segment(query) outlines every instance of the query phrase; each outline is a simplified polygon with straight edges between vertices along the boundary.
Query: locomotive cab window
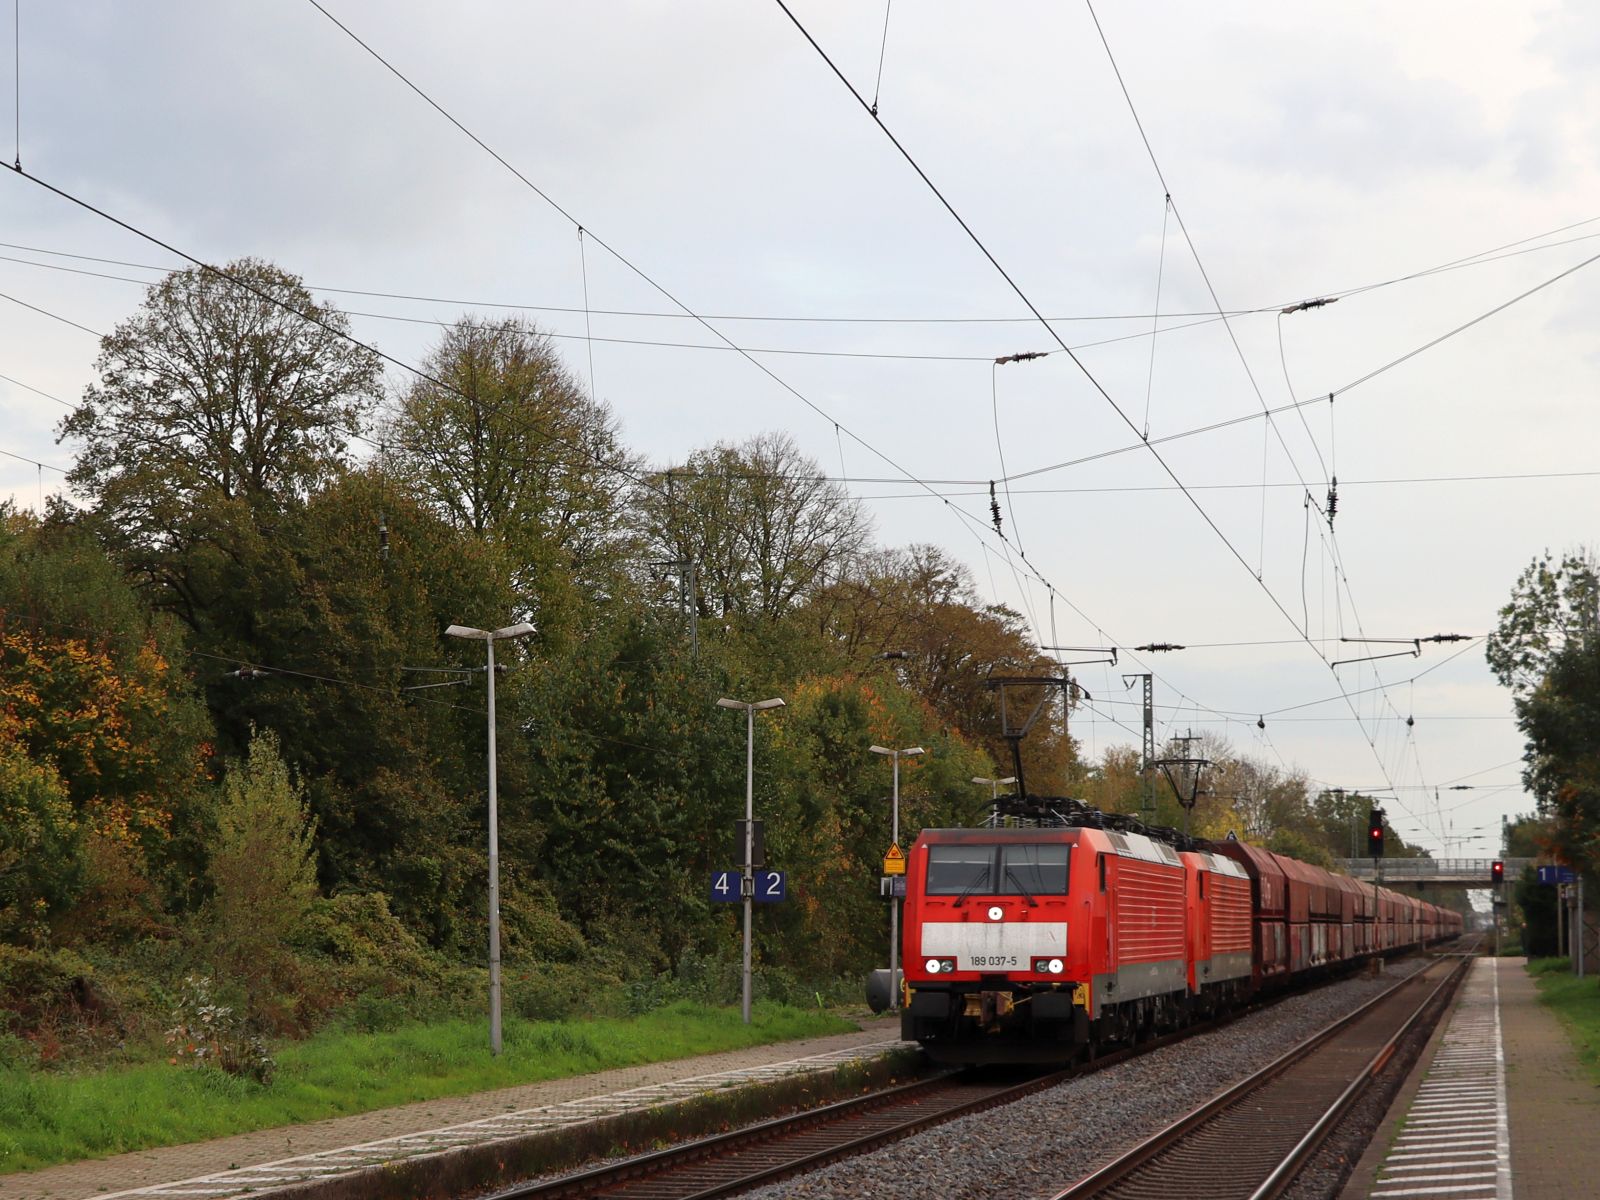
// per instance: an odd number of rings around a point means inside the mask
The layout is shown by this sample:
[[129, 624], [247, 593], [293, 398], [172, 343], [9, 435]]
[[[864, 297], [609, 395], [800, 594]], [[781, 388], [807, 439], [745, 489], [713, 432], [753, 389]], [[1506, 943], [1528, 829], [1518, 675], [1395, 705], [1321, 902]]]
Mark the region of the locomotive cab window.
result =
[[1029, 897], [1066, 894], [1068, 889], [1068, 859], [1070, 847], [1063, 843], [993, 844], [954, 843], [929, 846], [926, 886], [927, 895], [1019, 895]]
[[1042, 895], [1065, 895], [1068, 890], [1068, 845], [1061, 843], [1007, 844], [1000, 847], [999, 891], [1003, 894]]
[[929, 845], [926, 890], [929, 895], [959, 895], [975, 893], [992, 894], [996, 846], [956, 843]]

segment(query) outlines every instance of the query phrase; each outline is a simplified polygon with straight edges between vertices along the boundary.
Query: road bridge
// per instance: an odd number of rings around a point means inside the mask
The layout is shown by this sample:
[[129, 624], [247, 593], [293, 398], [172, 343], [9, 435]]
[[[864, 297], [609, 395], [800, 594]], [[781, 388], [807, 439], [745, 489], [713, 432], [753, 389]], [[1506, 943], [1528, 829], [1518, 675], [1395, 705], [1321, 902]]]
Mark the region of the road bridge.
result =
[[[1418, 885], [1431, 884], [1456, 887], [1493, 887], [1491, 864], [1495, 861], [1503, 862], [1507, 881], [1520, 878], [1525, 868], [1534, 864], [1534, 859], [1525, 857], [1499, 859], [1479, 858], [1387, 858], [1381, 860], [1381, 883], [1397, 885]], [[1374, 877], [1374, 859], [1335, 859], [1335, 867], [1360, 880], [1371, 881]]]

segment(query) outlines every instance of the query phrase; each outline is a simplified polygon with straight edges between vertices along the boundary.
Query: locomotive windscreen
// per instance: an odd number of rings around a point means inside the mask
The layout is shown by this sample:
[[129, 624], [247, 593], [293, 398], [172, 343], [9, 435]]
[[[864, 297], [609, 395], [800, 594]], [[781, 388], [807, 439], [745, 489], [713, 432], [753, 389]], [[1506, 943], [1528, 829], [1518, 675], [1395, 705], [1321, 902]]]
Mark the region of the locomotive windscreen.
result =
[[1063, 843], [1030, 843], [994, 844], [952, 843], [929, 845], [926, 890], [927, 895], [1065, 895], [1068, 889], [1068, 845]]

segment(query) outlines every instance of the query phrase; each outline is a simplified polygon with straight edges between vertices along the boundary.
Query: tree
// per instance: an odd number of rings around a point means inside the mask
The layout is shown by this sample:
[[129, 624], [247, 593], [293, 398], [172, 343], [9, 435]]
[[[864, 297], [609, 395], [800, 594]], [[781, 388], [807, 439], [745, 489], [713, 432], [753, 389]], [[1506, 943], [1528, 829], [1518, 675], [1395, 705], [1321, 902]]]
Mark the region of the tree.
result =
[[44, 941], [47, 920], [65, 910], [77, 897], [83, 878], [80, 832], [62, 783], [51, 765], [31, 760], [17, 741], [9, 714], [0, 708], [0, 942]]
[[720, 443], [693, 453], [682, 467], [653, 475], [636, 496], [641, 519], [655, 558], [695, 564], [696, 604], [702, 616], [738, 614], [764, 621], [775, 621], [814, 594], [856, 560], [865, 548], [870, 525], [860, 506], [840, 485], [827, 479], [816, 462], [802, 454], [787, 434], [762, 434], [741, 444]]
[[[1060, 676], [1061, 668], [1038, 650], [1021, 616], [1003, 605], [984, 605], [967, 568], [934, 545], [915, 545], [861, 556], [843, 576], [818, 593], [803, 613], [823, 639], [836, 645], [848, 660], [864, 665], [877, 655], [891, 653], [900, 681], [929, 705], [947, 724], [986, 748], [1001, 770], [1011, 774], [1012, 754], [1001, 730], [997, 692], [986, 683], [991, 675]], [[1075, 769], [1075, 752], [1066, 728], [1067, 702], [1057, 691], [1023, 746], [1029, 789], [1040, 794], [1065, 792]], [[1022, 688], [1008, 695], [1008, 706], [1032, 709], [1041, 689]]]
[[395, 399], [383, 432], [388, 465], [439, 515], [456, 526], [505, 545], [518, 563], [519, 588], [541, 629], [560, 619], [565, 581], [580, 594], [615, 593], [629, 552], [625, 499], [637, 469], [634, 457], [622, 447], [616, 418], [608, 406], [586, 394], [557, 356], [548, 337], [521, 319], [489, 320], [467, 318], [448, 329], [422, 366], [427, 375], [408, 384]]
[[1486, 659], [1502, 685], [1520, 694], [1539, 686], [1551, 668], [1554, 658], [1566, 648], [1593, 642], [1600, 634], [1600, 563], [1592, 550], [1579, 550], [1555, 563], [1548, 550], [1524, 569], [1513, 588], [1511, 599], [1499, 612], [1499, 623], [1486, 642]]
[[89, 500], [104, 536], [133, 569], [175, 590], [180, 613], [200, 599], [187, 594], [185, 552], [198, 542], [218, 538], [217, 509], [242, 509], [259, 521], [304, 496], [343, 464], [346, 443], [379, 393], [381, 375], [378, 357], [346, 340], [347, 318], [331, 306], [316, 304], [297, 277], [256, 258], [229, 263], [228, 276], [198, 268], [175, 271], [149, 290], [138, 312], [102, 339], [97, 382], [86, 390], [82, 406], [61, 422], [60, 437], [79, 440], [83, 447], [67, 479], [75, 491]]
[[211, 948], [221, 966], [242, 983], [254, 1002], [287, 953], [286, 946], [317, 898], [313, 823], [301, 787], [292, 780], [274, 734], [263, 731], [252, 740], [245, 761], [230, 766], [222, 784], [209, 870], [213, 893], [208, 909]]
[[1587, 871], [1600, 864], [1600, 567], [1592, 551], [1579, 551], [1553, 565], [1548, 551], [1521, 574], [1487, 646], [1487, 660], [1501, 682], [1512, 690], [1519, 726], [1527, 739], [1523, 780], [1536, 797], [1541, 814], [1551, 818], [1550, 840], [1558, 856]]
[[[512, 607], [508, 566], [499, 548], [448, 524], [408, 495], [401, 483], [375, 468], [340, 475], [283, 518], [273, 537], [243, 541], [236, 556], [218, 562], [214, 588], [234, 601], [212, 615], [208, 628], [207, 691], [223, 753], [243, 756], [255, 729], [274, 731], [281, 740], [281, 753], [303, 785], [319, 826], [319, 872], [327, 891], [386, 892], [394, 913], [435, 945], [448, 946], [463, 936], [463, 915], [477, 908], [486, 857], [482, 648], [441, 636], [451, 622], [497, 628]], [[515, 797], [523, 775], [517, 739], [505, 738], [499, 754], [502, 802]], [[405, 691], [417, 684], [449, 682], [453, 676], [404, 670], [453, 665], [479, 670], [453, 677], [461, 686]], [[509, 701], [517, 683], [520, 647], [496, 656], [510, 668], [502, 696]], [[265, 670], [243, 678], [229, 669], [242, 662]]]

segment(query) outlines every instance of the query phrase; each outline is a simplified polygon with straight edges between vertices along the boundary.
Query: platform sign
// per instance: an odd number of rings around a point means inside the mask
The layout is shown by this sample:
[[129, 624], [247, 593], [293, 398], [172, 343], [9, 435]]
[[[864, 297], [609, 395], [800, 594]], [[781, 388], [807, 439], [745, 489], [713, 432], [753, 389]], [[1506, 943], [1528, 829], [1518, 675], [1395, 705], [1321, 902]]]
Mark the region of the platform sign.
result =
[[897, 843], [892, 843], [885, 855], [883, 862], [883, 875], [905, 875], [905, 861], [903, 853]]
[[1575, 871], [1571, 868], [1566, 866], [1545, 865], [1537, 867], [1538, 884], [1549, 886], [1572, 883], [1576, 881]]
[[786, 873], [775, 870], [762, 870], [755, 873], [755, 889], [753, 898], [758, 903], [778, 903], [786, 900]]
[[712, 902], [738, 903], [748, 896], [757, 903], [778, 903], [787, 900], [785, 872], [773, 870], [761, 870], [754, 873], [754, 877], [748, 881], [749, 891], [745, 890], [746, 880], [741, 870], [734, 869], [711, 872], [709, 897]]
[[885, 875], [880, 878], [880, 894], [883, 898], [902, 899], [906, 896], [906, 879], [903, 874], [898, 876], [891, 876]]

